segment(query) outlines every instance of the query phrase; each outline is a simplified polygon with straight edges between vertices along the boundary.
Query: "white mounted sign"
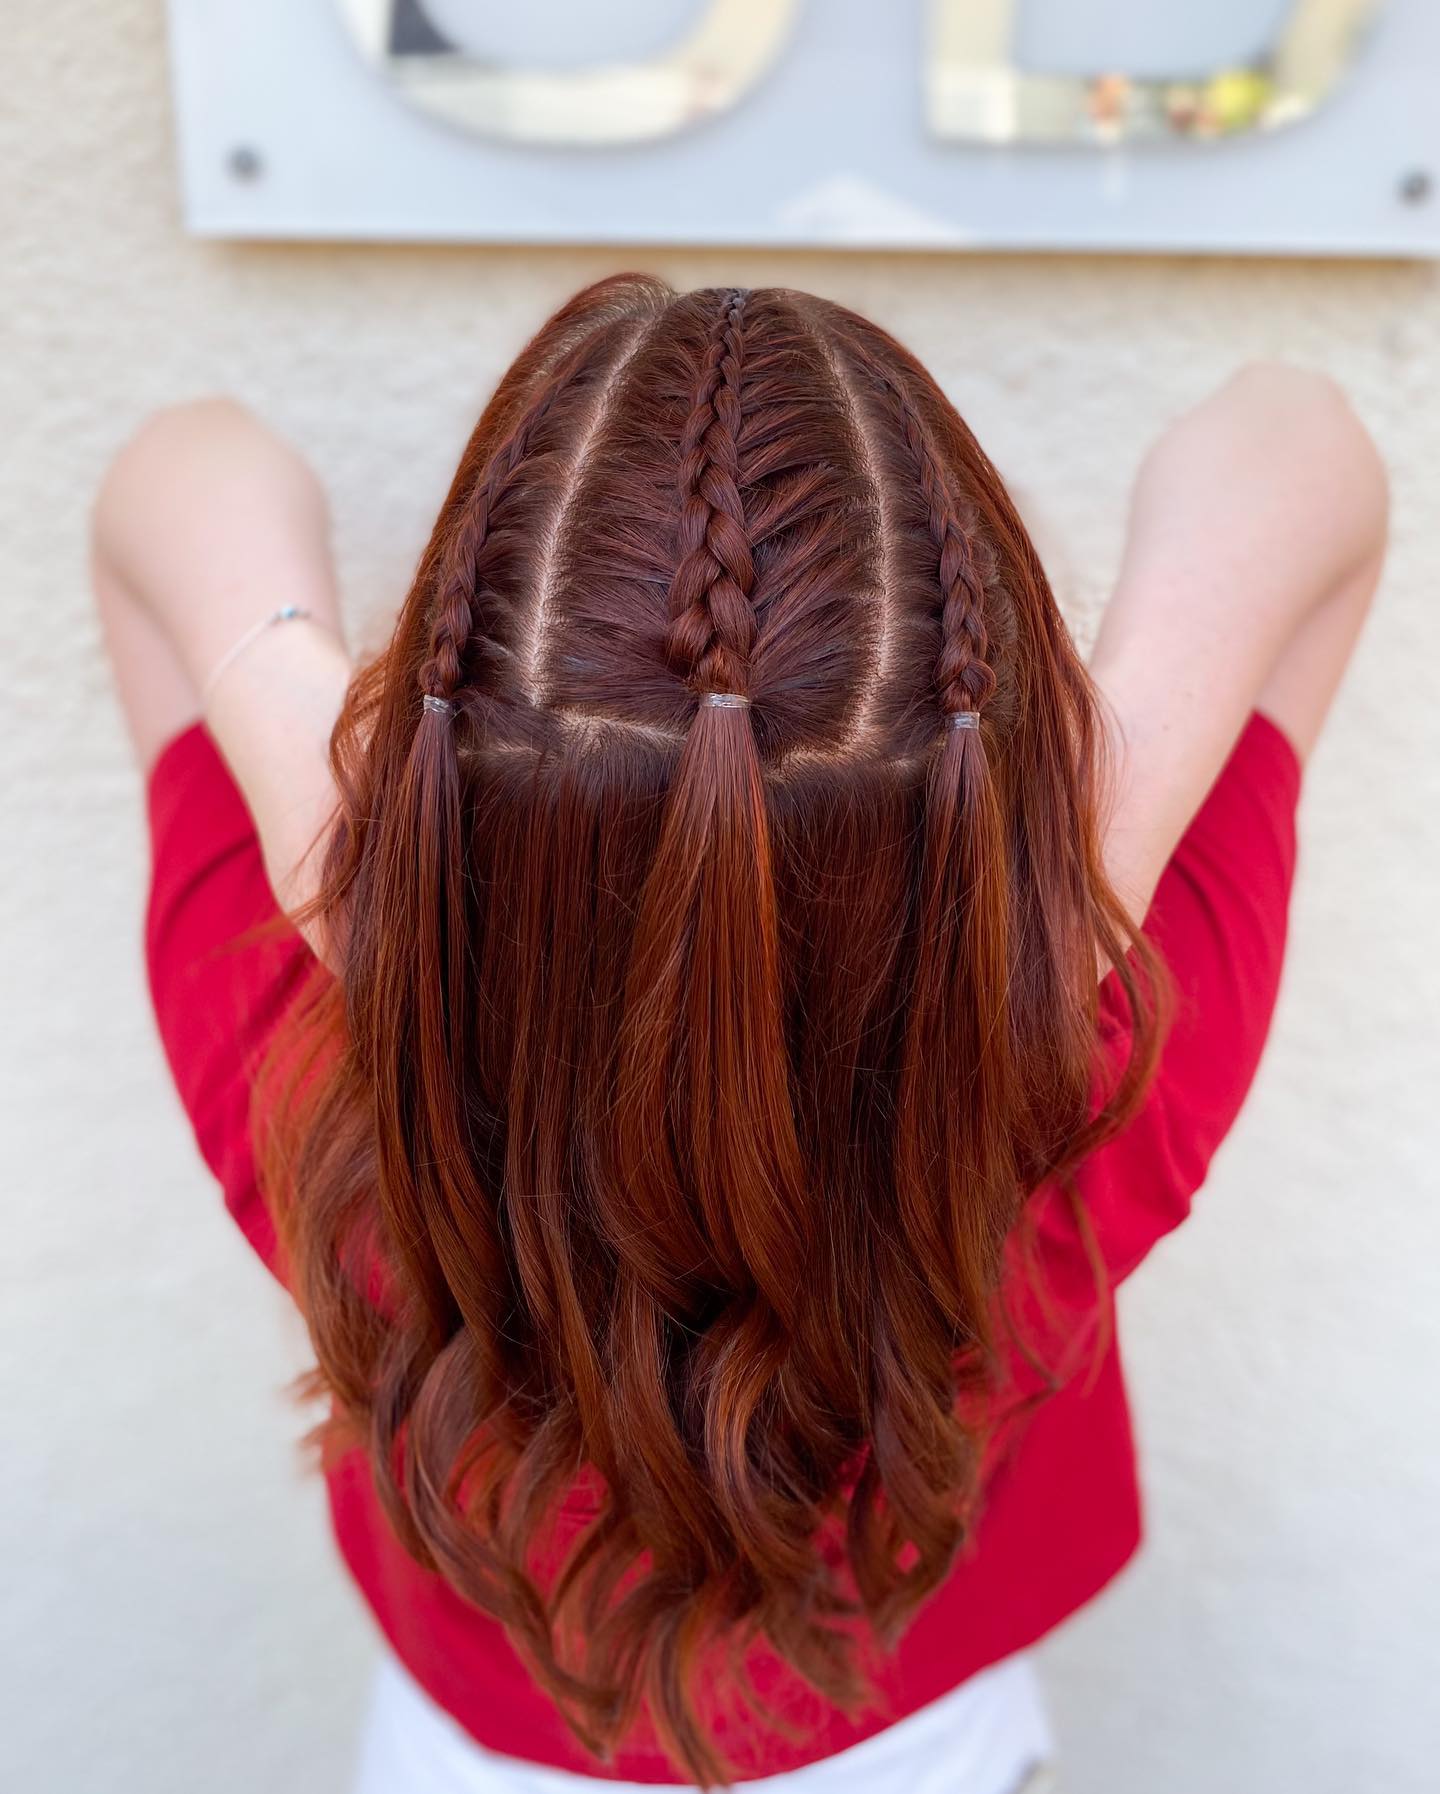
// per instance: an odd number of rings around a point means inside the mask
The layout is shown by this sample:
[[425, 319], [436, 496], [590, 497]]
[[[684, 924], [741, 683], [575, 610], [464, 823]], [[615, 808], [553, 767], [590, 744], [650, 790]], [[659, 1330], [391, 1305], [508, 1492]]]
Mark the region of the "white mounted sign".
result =
[[170, 0], [174, 75], [187, 225], [209, 235], [495, 241], [1119, 249], [1425, 255], [1440, 253], [1440, 0], [1208, 0], [1204, 6], [1156, 7], [1151, 0], [758, 0], [533, 0], [522, 10], [489, 0]]

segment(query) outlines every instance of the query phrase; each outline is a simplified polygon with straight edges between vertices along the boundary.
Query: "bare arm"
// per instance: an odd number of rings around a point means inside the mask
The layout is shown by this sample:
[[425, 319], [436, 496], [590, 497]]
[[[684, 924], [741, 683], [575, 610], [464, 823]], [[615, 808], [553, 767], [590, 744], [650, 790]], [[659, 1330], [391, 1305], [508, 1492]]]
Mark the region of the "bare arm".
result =
[[[306, 855], [334, 809], [335, 793], [328, 766], [328, 739], [352, 670], [343, 642], [323, 491], [304, 461], [241, 407], [225, 399], [171, 408], [148, 421], [115, 458], [97, 497], [92, 519], [92, 569], [96, 595], [127, 721], [143, 768], [147, 769], [168, 737], [203, 715], [254, 816], [272, 888], [283, 906], [293, 910], [310, 895], [314, 861]], [[287, 602], [308, 609], [313, 619], [268, 627], [228, 665], [207, 694], [206, 682], [247, 629]]]
[[1383, 562], [1388, 518], [1388, 483], [1376, 448], [1337, 387], [1324, 377], [1279, 365], [1247, 368], [1170, 429], [1150, 451], [1136, 483], [1123, 567], [1092, 655], [1091, 669], [1109, 707], [1116, 776], [1105, 836], [1105, 857], [1112, 881], [1135, 915], [1143, 916], [1165, 864], [1228, 754], [1251, 708], [1259, 707], [1283, 730], [1303, 759], [1314, 745], [1363, 623]]

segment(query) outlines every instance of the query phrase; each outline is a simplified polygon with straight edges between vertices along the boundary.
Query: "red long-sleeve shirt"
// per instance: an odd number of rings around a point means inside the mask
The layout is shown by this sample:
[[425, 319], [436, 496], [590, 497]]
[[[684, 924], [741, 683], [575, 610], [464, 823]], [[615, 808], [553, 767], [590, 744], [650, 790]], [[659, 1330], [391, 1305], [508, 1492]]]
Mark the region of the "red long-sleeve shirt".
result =
[[[1245, 1098], [1263, 1050], [1280, 979], [1295, 861], [1300, 762], [1281, 729], [1257, 710], [1164, 871], [1143, 926], [1173, 971], [1179, 1008], [1145, 1105], [1121, 1135], [1082, 1165], [1077, 1184], [1111, 1283], [1120, 1282], [1186, 1214]], [[758, 1689], [798, 1722], [794, 1738], [756, 1727], [716, 1734], [741, 1777], [773, 1774], [836, 1753], [945, 1693], [970, 1674], [1037, 1640], [1106, 1585], [1138, 1547], [1141, 1525], [1135, 1458], [1118, 1346], [1112, 1339], [1096, 1367], [1093, 1352], [1075, 1354], [1076, 1373], [1026, 1420], [990, 1475], [972, 1545], [908, 1630], [885, 1670], [874, 1710], [848, 1719], [774, 1661], [756, 1660]], [[161, 1040], [199, 1148], [244, 1236], [273, 1271], [275, 1235], [257, 1188], [247, 1128], [249, 1081], [269, 1034], [310, 969], [309, 950], [297, 933], [234, 950], [232, 938], [277, 915], [250, 813], [203, 723], [175, 735], [151, 769], [147, 790], [152, 867], [145, 936], [148, 975]], [[487, 1748], [590, 1775], [659, 1783], [681, 1779], [643, 1730], [605, 1767], [585, 1754], [497, 1626], [406, 1555], [381, 1514], [365, 1458], [354, 1452], [327, 1476], [334, 1532], [343, 1557], [394, 1650], [429, 1694]], [[1095, 1279], [1070, 1204], [1045, 1188], [1031, 1198], [1047, 1283], [1077, 1341], [1095, 1314]], [[1101, 990], [1102, 1028], [1124, 1031], [1115, 976]]]

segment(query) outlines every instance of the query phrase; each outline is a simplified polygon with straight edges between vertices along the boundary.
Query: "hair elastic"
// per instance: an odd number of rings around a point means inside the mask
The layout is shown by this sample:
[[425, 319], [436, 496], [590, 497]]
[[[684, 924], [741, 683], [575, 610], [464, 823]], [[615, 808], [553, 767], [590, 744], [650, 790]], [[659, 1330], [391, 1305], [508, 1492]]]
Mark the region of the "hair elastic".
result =
[[977, 730], [980, 726], [980, 718], [978, 712], [972, 711], [963, 711], [950, 714], [947, 725], [952, 729], [966, 729]]
[[447, 716], [452, 715], [456, 708], [455, 703], [451, 700], [425, 693], [423, 697], [423, 710]]
[[700, 705], [708, 707], [741, 709], [750, 707], [751, 700], [746, 696], [734, 692], [711, 691], [701, 694]]

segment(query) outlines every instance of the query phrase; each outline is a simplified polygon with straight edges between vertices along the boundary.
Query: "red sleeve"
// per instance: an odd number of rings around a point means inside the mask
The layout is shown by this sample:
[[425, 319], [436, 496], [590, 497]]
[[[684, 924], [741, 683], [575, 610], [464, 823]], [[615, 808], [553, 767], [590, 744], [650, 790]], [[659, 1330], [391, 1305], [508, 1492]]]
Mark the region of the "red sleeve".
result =
[[[1157, 1241], [1185, 1218], [1218, 1149], [1241, 1111], [1261, 1058], [1280, 986], [1297, 852], [1296, 814], [1302, 769], [1295, 749], [1278, 726], [1258, 710], [1252, 713], [1226, 762], [1163, 873], [1142, 927], [1172, 971], [1176, 1008], [1148, 1097], [1126, 1129], [1080, 1167], [1076, 1179], [1083, 1207], [1111, 1281], [1118, 1283], [1138, 1265]], [[1043, 1192], [1037, 1221], [1048, 1276], [1068, 1295], [1078, 1296], [1081, 1278], [1093, 1294], [1093, 1275], [1083, 1254], [1073, 1209], [1054, 1192]], [[1113, 974], [1101, 992], [1102, 1023], [1114, 1028], [1122, 1000]]]
[[249, 1135], [249, 1103], [252, 1080], [275, 1025], [315, 964], [312, 952], [280, 910], [269, 887], [253, 820], [204, 722], [195, 722], [168, 741], [150, 770], [146, 790], [151, 862], [144, 940], [148, 982], [161, 1043], [201, 1155], [221, 1186], [226, 1206], [266, 1265], [279, 1276], [274, 1230], [258, 1190]]

